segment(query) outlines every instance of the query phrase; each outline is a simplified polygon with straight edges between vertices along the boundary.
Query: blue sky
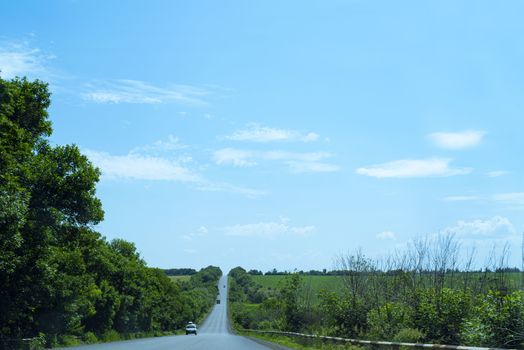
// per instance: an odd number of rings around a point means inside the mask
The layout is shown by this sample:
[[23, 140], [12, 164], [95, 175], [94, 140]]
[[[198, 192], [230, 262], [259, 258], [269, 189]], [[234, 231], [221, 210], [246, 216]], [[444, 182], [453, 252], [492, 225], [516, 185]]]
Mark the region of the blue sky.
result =
[[0, 14], [0, 66], [2, 78], [24, 75], [49, 81], [54, 96], [50, 114], [54, 127], [53, 144], [76, 143], [104, 173], [97, 189], [107, 217], [97, 229], [110, 239], [118, 237], [134, 241], [149, 266], [199, 268], [213, 263], [226, 269], [236, 265], [260, 269], [331, 269], [338, 255], [360, 248], [368, 255], [376, 258], [404, 248], [414, 238], [453, 232], [465, 250], [476, 246], [478, 263], [483, 265], [492, 247], [511, 243], [510, 265], [520, 265], [521, 234], [524, 230], [523, 131], [524, 61], [522, 2], [458, 1], [125, 1], [27, 1], [5, 1]]

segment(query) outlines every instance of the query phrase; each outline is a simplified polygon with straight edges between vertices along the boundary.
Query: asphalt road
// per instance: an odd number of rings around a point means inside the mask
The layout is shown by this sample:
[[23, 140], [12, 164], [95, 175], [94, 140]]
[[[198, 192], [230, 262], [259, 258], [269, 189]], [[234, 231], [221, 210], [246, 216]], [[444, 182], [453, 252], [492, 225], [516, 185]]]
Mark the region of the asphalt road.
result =
[[198, 329], [198, 336], [187, 335], [159, 337], [92, 345], [81, 346], [77, 349], [88, 350], [171, 350], [175, 349], [202, 350], [210, 349], [215, 350], [268, 350], [269, 348], [259, 344], [247, 338], [235, 335], [230, 332], [227, 315], [227, 288], [222, 287], [227, 284], [227, 276], [222, 276], [219, 282], [219, 292], [220, 304], [216, 304], [212, 311], [206, 320]]

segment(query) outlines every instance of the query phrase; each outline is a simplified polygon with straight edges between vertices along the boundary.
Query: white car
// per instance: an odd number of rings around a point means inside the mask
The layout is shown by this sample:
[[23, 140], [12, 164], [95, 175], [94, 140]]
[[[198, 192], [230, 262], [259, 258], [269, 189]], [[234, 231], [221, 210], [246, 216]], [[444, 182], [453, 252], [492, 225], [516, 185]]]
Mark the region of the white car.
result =
[[192, 323], [194, 322], [189, 322], [186, 326], [185, 331], [186, 329], [186, 335], [192, 334], [197, 335], [197, 329], [196, 324]]

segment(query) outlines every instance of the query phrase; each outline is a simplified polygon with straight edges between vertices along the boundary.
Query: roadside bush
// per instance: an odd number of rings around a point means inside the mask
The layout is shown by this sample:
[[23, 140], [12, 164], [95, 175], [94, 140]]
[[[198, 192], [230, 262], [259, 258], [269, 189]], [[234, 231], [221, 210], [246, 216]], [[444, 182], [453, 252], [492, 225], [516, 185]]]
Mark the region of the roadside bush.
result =
[[121, 340], [120, 334], [114, 330], [109, 330], [105, 332], [104, 333], [102, 336], [102, 340], [105, 342], [110, 342], [117, 341]]
[[476, 314], [464, 322], [460, 336], [461, 340], [461, 344], [468, 346], [475, 346], [480, 347], [493, 342], [494, 335], [487, 324], [484, 324], [480, 317]]
[[66, 347], [70, 346], [74, 346], [81, 345], [82, 343], [78, 337], [69, 335], [64, 335], [60, 337], [60, 343], [61, 345]]
[[327, 316], [326, 320], [333, 331], [333, 334], [339, 336], [353, 338], [361, 336], [364, 334], [367, 328], [367, 319], [368, 307], [364, 302], [357, 298], [346, 297], [330, 291], [323, 290], [319, 294], [319, 298], [321, 302], [320, 306], [323, 313]]
[[231, 309], [232, 319], [234, 323], [244, 329], [252, 329], [257, 328], [257, 322], [255, 322], [256, 316], [256, 311], [257, 305], [253, 305], [241, 303], [231, 303]]
[[418, 343], [418, 342], [422, 341], [425, 337], [424, 333], [417, 329], [411, 328], [403, 328], [394, 336], [393, 341], [398, 342]]
[[474, 316], [469, 319], [465, 322], [461, 335], [463, 343], [482, 346], [505, 347], [521, 347], [524, 340], [524, 291], [516, 291], [508, 295], [503, 295], [498, 292], [490, 291], [480, 302], [479, 306], [475, 308]]
[[93, 344], [98, 343], [99, 340], [98, 339], [96, 335], [92, 332], [86, 332], [83, 337], [83, 341], [87, 344]]
[[46, 344], [46, 336], [44, 333], [40, 332], [37, 337], [34, 338], [30, 341], [29, 346], [30, 349], [35, 349], [35, 350], [44, 348]]
[[460, 336], [462, 324], [467, 317], [470, 310], [470, 297], [465, 292], [455, 290], [448, 288], [443, 288], [439, 293], [433, 289], [421, 290], [417, 291], [417, 302], [413, 317], [414, 325], [422, 330], [426, 335], [427, 339], [446, 344], [458, 344]]
[[400, 303], [387, 303], [380, 307], [372, 310], [368, 313], [367, 318], [369, 329], [367, 335], [370, 339], [389, 340], [393, 338], [402, 329], [408, 329], [412, 324], [411, 309]]

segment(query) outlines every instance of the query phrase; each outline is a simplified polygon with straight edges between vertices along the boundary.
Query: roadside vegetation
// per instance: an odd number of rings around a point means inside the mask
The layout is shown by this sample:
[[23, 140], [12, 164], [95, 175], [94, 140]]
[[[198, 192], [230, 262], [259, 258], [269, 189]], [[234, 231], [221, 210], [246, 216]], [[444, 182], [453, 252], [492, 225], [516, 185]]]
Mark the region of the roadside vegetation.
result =
[[[364, 347], [354, 345], [346, 343], [334, 342], [329, 342], [318, 340], [314, 340], [310, 338], [292, 337], [284, 336], [280, 335], [260, 334], [256, 334], [256, 338], [257, 338], [284, 346], [291, 349], [302, 350], [310, 350], [314, 349], [329, 350], [364, 350]], [[254, 336], [254, 333], [244, 332], [239, 333], [248, 336]]]
[[493, 253], [484, 269], [474, 269], [474, 252], [463, 252], [453, 235], [445, 235], [432, 240], [424, 239], [414, 242], [406, 251], [400, 252], [380, 261], [367, 258], [361, 251], [339, 257], [336, 270], [322, 275], [301, 272], [272, 274], [262, 276], [258, 273], [251, 274], [240, 267], [231, 270], [229, 295], [232, 321], [237, 329], [276, 330], [374, 340], [438, 343], [444, 344], [495, 347], [524, 348], [524, 292], [522, 288], [522, 271], [507, 266], [507, 246], [498, 254]]
[[101, 174], [75, 145], [53, 146], [48, 139], [52, 132], [47, 110], [50, 104], [50, 94], [46, 83], [24, 79], [0, 80], [0, 348], [17, 349], [22, 338], [34, 338], [32, 347], [66, 345], [110, 341], [170, 333], [184, 326], [188, 320], [196, 321], [202, 318], [212, 306], [217, 292], [216, 284], [221, 274], [220, 268], [211, 266], [195, 273], [187, 280], [173, 283], [163, 270], [148, 267], [139, 255], [133, 243], [118, 239], [108, 241], [93, 229], [104, 218], [101, 201], [96, 197], [95, 188]]

